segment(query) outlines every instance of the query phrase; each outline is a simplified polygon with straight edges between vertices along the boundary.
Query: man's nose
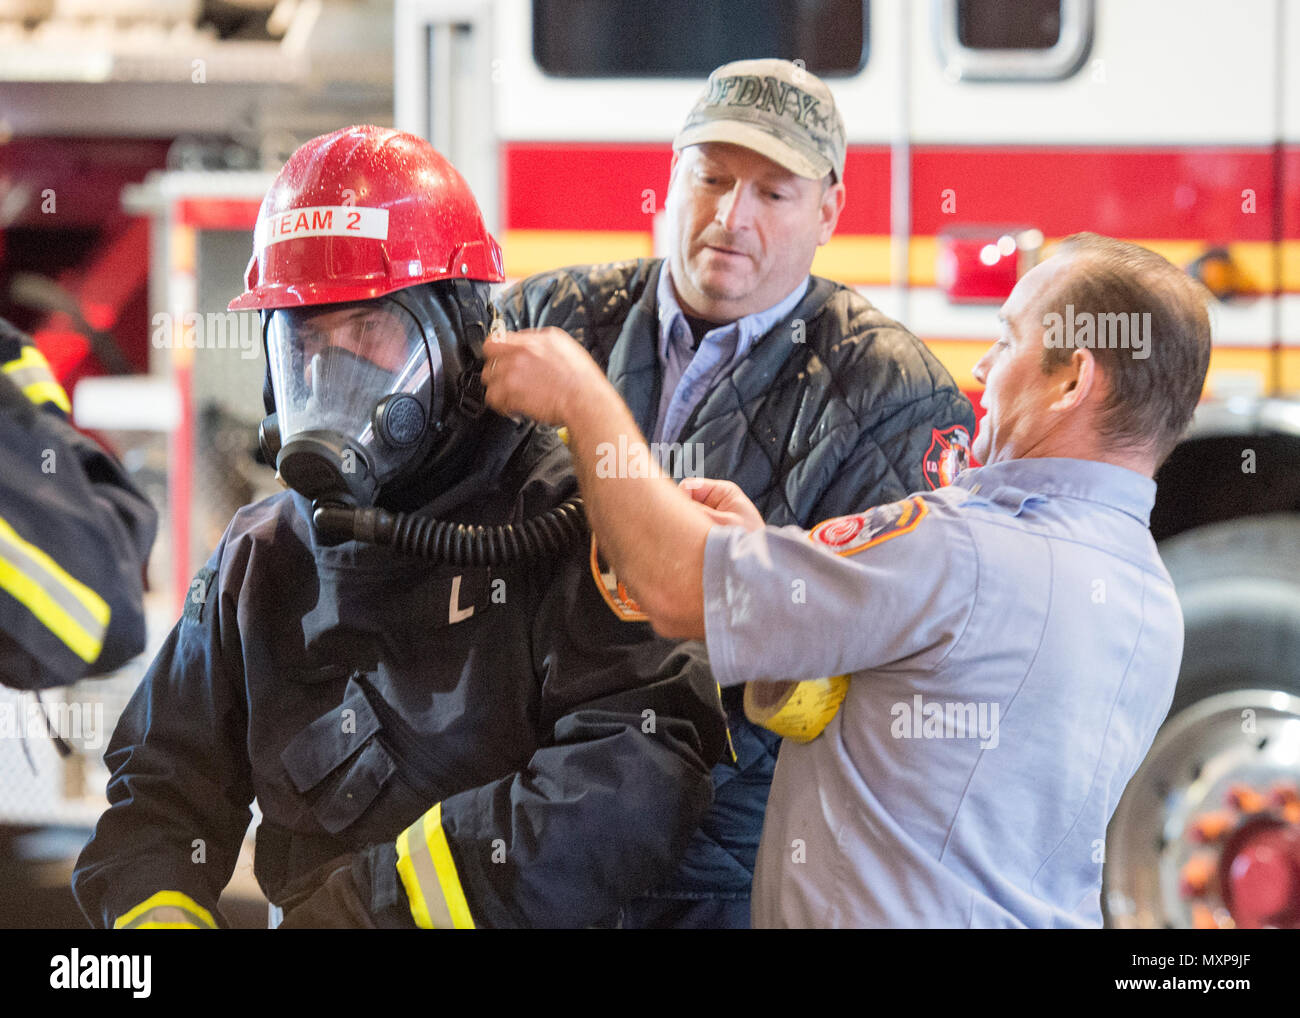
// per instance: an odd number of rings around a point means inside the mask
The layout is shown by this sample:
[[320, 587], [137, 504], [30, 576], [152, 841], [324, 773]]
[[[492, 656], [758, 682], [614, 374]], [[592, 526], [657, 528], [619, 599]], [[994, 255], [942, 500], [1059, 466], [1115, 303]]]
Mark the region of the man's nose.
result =
[[744, 182], [737, 180], [731, 190], [720, 200], [715, 219], [729, 232], [736, 232], [748, 225], [752, 212], [752, 198], [749, 190]]
[[985, 353], [972, 369], [972, 374], [976, 381], [982, 385], [986, 384], [986, 364], [989, 355]]

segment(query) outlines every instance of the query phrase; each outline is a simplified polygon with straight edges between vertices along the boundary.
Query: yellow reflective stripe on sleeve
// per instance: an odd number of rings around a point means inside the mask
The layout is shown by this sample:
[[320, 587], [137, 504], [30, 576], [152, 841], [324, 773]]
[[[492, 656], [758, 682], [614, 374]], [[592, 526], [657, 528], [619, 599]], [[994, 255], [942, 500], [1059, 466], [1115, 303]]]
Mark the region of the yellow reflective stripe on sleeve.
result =
[[178, 928], [201, 929], [216, 929], [217, 925], [210, 912], [182, 892], [165, 890], [156, 893], [114, 921], [114, 929]]
[[[422, 827], [423, 818], [400, 833], [396, 844], [398, 855], [397, 869], [407, 896], [413, 920], [419, 929], [449, 928], [451, 923], [449, 913], [445, 913], [445, 921], [441, 926], [435, 925], [435, 916], [431, 915], [422, 885], [427, 884], [432, 887], [436, 882], [436, 875], [432, 869], [432, 859], [424, 852], [419, 850], [419, 838], [422, 831], [416, 831], [415, 836], [417, 851], [414, 855], [411, 849], [412, 831], [418, 826]], [[441, 922], [444, 918], [445, 905], [440, 894], [434, 894], [435, 902], [443, 907], [436, 919]]]
[[3, 370], [34, 404], [52, 402], [66, 413], [71, 413], [70, 402], [65, 391], [51, 372], [47, 361], [35, 346], [24, 346], [19, 357], [4, 364]]
[[397, 868], [407, 894], [413, 919], [418, 927], [425, 929], [475, 929], [474, 924], [441, 822], [441, 806], [440, 802], [401, 833], [397, 840]]
[[440, 803], [426, 816], [425, 823], [427, 843], [451, 917], [454, 929], [475, 929], [474, 924], [445, 834], [441, 826]]
[[39, 382], [23, 387], [23, 392], [31, 402], [38, 405], [49, 402], [60, 408], [64, 413], [71, 414], [70, 402], [63, 388], [54, 380], [43, 382]]
[[20, 537], [10, 524], [0, 516], [0, 588], [14, 598], [85, 662], [92, 663], [99, 657], [110, 617], [110, 607], [96, 592], [67, 573], [44, 551]]

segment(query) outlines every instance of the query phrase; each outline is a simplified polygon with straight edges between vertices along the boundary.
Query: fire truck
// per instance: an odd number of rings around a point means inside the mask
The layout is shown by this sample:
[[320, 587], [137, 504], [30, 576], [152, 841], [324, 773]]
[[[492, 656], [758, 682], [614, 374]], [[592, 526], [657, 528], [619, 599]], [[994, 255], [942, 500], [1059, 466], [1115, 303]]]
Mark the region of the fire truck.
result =
[[1181, 674], [1169, 717], [1097, 850], [1108, 922], [1116, 927], [1300, 925], [1300, 401], [1300, 228], [1300, 62], [1300, 5], [1277, 0], [831, 0], [821, 3], [502, 0], [482, 3], [410, 0], [396, 4], [396, 125], [427, 137], [465, 171], [497, 229], [512, 280], [564, 265], [666, 254], [662, 212], [674, 134], [712, 68], [730, 59], [774, 55], [798, 61], [831, 84], [847, 125], [846, 206], [834, 239], [819, 251], [812, 271], [851, 285], [922, 338], [979, 405], [971, 368], [996, 335], [995, 309], [1027, 267], [1070, 232], [1089, 230], [1141, 243], [1185, 267], [1216, 294], [1214, 347], [1203, 404], [1188, 436], [1160, 471], [1152, 528], [1179, 591], [1187, 629]]

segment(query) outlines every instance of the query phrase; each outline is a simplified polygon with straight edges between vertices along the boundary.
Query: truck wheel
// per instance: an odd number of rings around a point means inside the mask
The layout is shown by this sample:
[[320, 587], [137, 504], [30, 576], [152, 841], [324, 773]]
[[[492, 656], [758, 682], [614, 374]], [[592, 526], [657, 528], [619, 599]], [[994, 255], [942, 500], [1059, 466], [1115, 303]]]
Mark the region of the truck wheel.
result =
[[1275, 838], [1279, 829], [1300, 831], [1300, 634], [1300, 515], [1287, 513], [1234, 520], [1197, 528], [1163, 542], [1160, 552], [1176, 585], [1185, 620], [1185, 643], [1179, 679], [1170, 712], [1151, 749], [1123, 795], [1108, 830], [1103, 899], [1108, 926], [1202, 928], [1291, 924], [1300, 902], [1300, 880], [1275, 901], [1279, 878], [1260, 869], [1260, 859], [1273, 859], [1259, 838]]
[[1182, 667], [1170, 717], [1208, 695], [1236, 688], [1276, 688], [1300, 694], [1300, 514], [1276, 514], [1204, 526], [1172, 538], [1161, 545], [1161, 554], [1175, 583], [1184, 615], [1186, 633]]

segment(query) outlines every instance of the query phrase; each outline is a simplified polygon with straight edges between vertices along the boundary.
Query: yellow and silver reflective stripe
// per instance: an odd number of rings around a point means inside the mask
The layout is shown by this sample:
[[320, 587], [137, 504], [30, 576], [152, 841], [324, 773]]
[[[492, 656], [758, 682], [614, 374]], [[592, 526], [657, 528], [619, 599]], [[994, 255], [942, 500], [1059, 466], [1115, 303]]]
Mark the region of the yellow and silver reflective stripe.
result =
[[9, 523], [0, 516], [0, 589], [12, 596], [85, 662], [92, 663], [99, 657], [110, 617], [110, 607], [96, 592], [67, 573], [45, 552], [21, 538]]
[[417, 926], [426, 929], [474, 929], [474, 925], [441, 822], [441, 806], [440, 802], [399, 835], [397, 842], [398, 861], [397, 868], [407, 894], [413, 918]]
[[35, 346], [24, 346], [19, 357], [4, 364], [3, 370], [10, 379], [36, 405], [46, 402], [52, 402], [67, 414], [71, 412], [70, 402], [66, 393], [53, 375], [45, 358]]
[[397, 842], [398, 861], [397, 868], [407, 894], [413, 919], [418, 927], [425, 929], [475, 929], [474, 924], [441, 823], [441, 806], [440, 802], [399, 835]]
[[210, 912], [182, 892], [174, 891], [159, 891], [117, 919], [114, 924], [114, 929], [218, 929]]
[[47, 361], [35, 346], [24, 346], [19, 357], [3, 365], [4, 372], [32, 402], [38, 405], [45, 402], [52, 402], [66, 413], [71, 413], [70, 402], [65, 391], [52, 374]]

